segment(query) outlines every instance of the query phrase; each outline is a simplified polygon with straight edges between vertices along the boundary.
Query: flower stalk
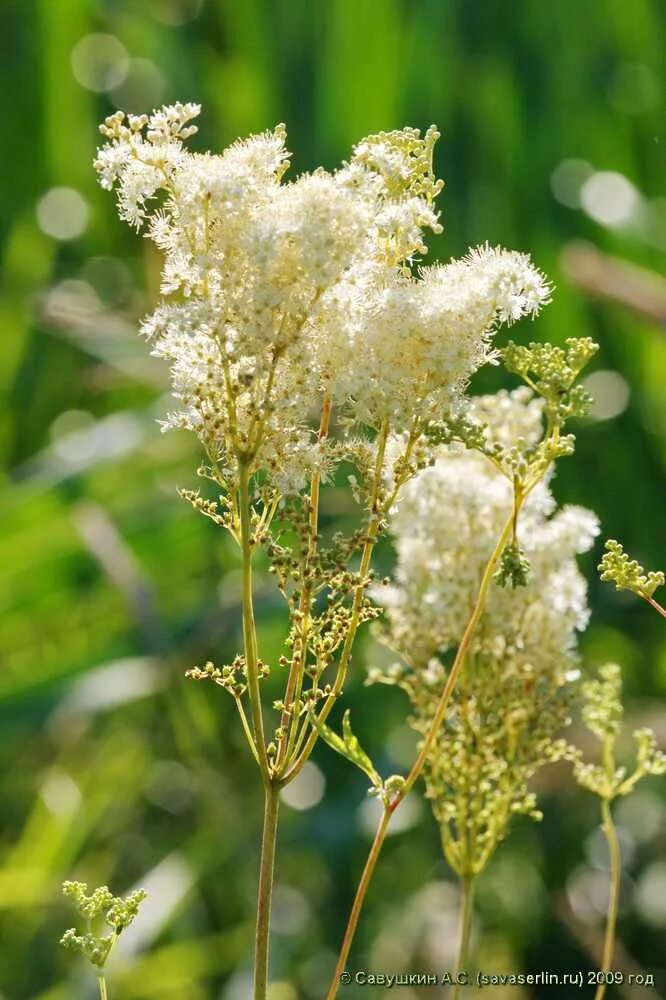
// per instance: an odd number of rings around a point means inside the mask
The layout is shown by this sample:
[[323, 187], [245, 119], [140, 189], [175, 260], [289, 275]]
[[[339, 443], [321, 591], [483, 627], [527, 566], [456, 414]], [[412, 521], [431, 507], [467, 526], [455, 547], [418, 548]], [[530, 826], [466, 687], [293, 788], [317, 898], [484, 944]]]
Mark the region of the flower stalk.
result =
[[268, 982], [270, 923], [279, 809], [279, 784], [273, 779], [264, 786], [264, 814], [258, 891], [255, 937], [254, 1000], [265, 1000]]
[[264, 783], [270, 783], [271, 776], [265, 741], [262, 709], [259, 685], [258, 650], [253, 595], [253, 551], [252, 530], [250, 520], [249, 469], [246, 461], [239, 459], [239, 498], [240, 538], [242, 561], [242, 612], [244, 651], [254, 737], [254, 742]]
[[609, 852], [609, 897], [600, 970], [602, 974], [594, 1000], [602, 1000], [606, 993], [606, 975], [611, 969], [614, 955], [621, 885], [622, 865], [620, 846], [612, 814], [612, 803], [617, 798], [631, 794], [637, 783], [648, 776], [659, 776], [666, 773], [666, 754], [657, 749], [655, 736], [651, 729], [643, 728], [633, 733], [636, 749], [635, 769], [627, 776], [627, 767], [617, 767], [616, 744], [621, 731], [624, 712], [622, 701], [622, 678], [620, 666], [611, 663], [600, 667], [598, 679], [587, 681], [583, 686], [583, 705], [582, 716], [584, 724], [600, 741], [602, 750], [600, 763], [587, 762], [578, 751], [574, 759], [574, 776], [579, 785], [600, 798], [602, 825]]
[[609, 894], [609, 900], [604, 938], [604, 943], [600, 970], [604, 975], [603, 981], [599, 983], [595, 996], [595, 1000], [603, 1000], [607, 986], [605, 979], [606, 974], [611, 971], [615, 948], [616, 930], [619, 907], [621, 880], [621, 852], [616, 828], [613, 819], [609, 801], [604, 798], [601, 803], [602, 824], [609, 851], [609, 875], [610, 879]]
[[459, 1000], [461, 988], [459, 974], [465, 971], [468, 959], [472, 920], [475, 883], [475, 875], [465, 875], [460, 878], [461, 898], [460, 903], [460, 933], [459, 946], [456, 964], [456, 983], [454, 988], [452, 1000]]
[[391, 817], [421, 775], [433, 743], [442, 724], [452, 694], [456, 684], [477, 624], [482, 614], [486, 596], [499, 560], [513, 529], [514, 517], [513, 511], [508, 519], [484, 570], [473, 609], [458, 648], [454, 662], [449, 673], [427, 733], [412, 768], [399, 789], [385, 806], [356, 892], [341, 946], [336, 966], [327, 995], [327, 1000], [332, 1000], [337, 994], [340, 983], [340, 976], [345, 969], [351, 947], [367, 892], [387, 834]]

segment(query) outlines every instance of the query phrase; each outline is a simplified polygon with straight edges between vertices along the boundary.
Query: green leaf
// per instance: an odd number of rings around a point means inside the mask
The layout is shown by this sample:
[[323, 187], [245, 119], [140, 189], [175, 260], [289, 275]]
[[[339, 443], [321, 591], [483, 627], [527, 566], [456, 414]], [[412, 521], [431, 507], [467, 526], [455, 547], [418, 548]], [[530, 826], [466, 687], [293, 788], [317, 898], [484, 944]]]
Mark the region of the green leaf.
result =
[[343, 717], [343, 736], [341, 737], [312, 713], [310, 713], [310, 721], [319, 734], [331, 748], [361, 769], [365, 773], [376, 788], [382, 788], [382, 780], [369, 757], [360, 744], [357, 737], [352, 732], [350, 720], [350, 711], [346, 710]]

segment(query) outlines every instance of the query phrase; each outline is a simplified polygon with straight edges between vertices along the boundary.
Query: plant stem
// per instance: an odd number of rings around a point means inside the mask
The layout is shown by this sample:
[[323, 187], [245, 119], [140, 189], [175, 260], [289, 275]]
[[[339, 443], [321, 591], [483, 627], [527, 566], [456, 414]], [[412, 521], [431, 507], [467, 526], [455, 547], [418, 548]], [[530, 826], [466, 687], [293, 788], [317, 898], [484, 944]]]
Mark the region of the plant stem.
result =
[[[600, 971], [605, 974], [611, 970], [615, 946], [615, 937], [619, 903], [621, 876], [621, 856], [619, 842], [616, 829], [613, 820], [609, 800], [602, 798], [601, 805], [603, 827], [609, 850], [610, 866], [610, 894], [601, 967]], [[594, 1000], [602, 1000], [606, 992], [606, 983], [602, 982], [598, 985]]]
[[512, 510], [485, 568], [482, 577], [474, 606], [461, 640], [434, 715], [417, 757], [402, 787], [385, 809], [377, 830], [356, 894], [343, 940], [336, 969], [326, 999], [331, 1000], [337, 995], [340, 974], [344, 971], [366, 893], [385, 839], [390, 817], [400, 804], [418, 779], [443, 721], [450, 698], [461, 670], [476, 627], [484, 609], [487, 593], [498, 562], [504, 548], [512, 533], [514, 521], [514, 511]]
[[337, 964], [327, 995], [325, 1000], [333, 1000], [337, 994], [341, 975], [345, 970], [347, 960], [368, 886], [373, 874], [376, 863], [380, 853], [392, 813], [389, 808], [385, 807], [372, 844], [359, 884], [347, 925]]
[[275, 781], [270, 781], [264, 785], [264, 814], [255, 937], [254, 1000], [265, 1000], [268, 980], [269, 944], [271, 905], [274, 873], [279, 801], [279, 784]]
[[405, 781], [403, 786], [392, 804], [393, 811], [409, 792], [419, 777], [443, 721], [450, 698], [462, 668], [477, 625], [483, 613], [487, 594], [498, 562], [506, 544], [512, 534], [514, 521], [513, 510], [506, 523], [484, 570], [474, 606], [457, 650], [455, 658], [427, 733], [415, 762]]
[[[276, 762], [277, 773], [282, 774], [289, 763], [296, 741], [298, 730], [298, 717], [295, 711], [295, 705], [300, 698], [303, 680], [308, 654], [308, 635], [311, 624], [312, 585], [308, 580], [308, 572], [318, 547], [319, 502], [321, 482], [321, 472], [317, 468], [311, 477], [308, 545], [304, 569], [305, 581], [300, 595], [299, 608], [301, 619], [301, 633], [294, 652], [284, 698], [284, 707], [280, 724], [286, 735], [280, 745]], [[327, 391], [323, 398], [318, 439], [320, 446], [326, 440], [330, 426], [332, 402], [330, 392]]]
[[[461, 898], [460, 909], [460, 938], [458, 955], [456, 965], [456, 978], [461, 971], [465, 971], [468, 955], [473, 909], [475, 878], [472, 874], [460, 877]], [[451, 1000], [458, 1000], [460, 993], [460, 984], [457, 980]]]
[[[370, 504], [371, 516], [362, 552], [358, 574], [359, 582], [356, 586], [352, 603], [351, 616], [333, 685], [318, 715], [318, 721], [324, 723], [343, 688], [351, 659], [352, 650], [357, 630], [360, 622], [362, 606], [372, 557], [384, 511], [380, 509], [379, 498], [382, 474], [389, 428], [388, 423], [384, 422], [379, 432], [373, 486]], [[285, 783], [294, 779], [308, 759], [318, 738], [318, 731], [313, 728], [301, 753], [285, 777]]]
[[98, 976], [98, 983], [100, 994], [100, 1000], [108, 1000], [108, 996], [105, 977], [103, 976]]
[[254, 735], [254, 740], [264, 781], [270, 783], [270, 771], [265, 742], [259, 685], [257, 640], [253, 601], [252, 551], [249, 488], [249, 469], [247, 461], [239, 461], [239, 496], [240, 534], [242, 558], [242, 607], [244, 650]]
[[666, 618], [666, 609], [653, 598], [645, 594], [640, 595], [661, 615]]
[[252, 530], [250, 517], [249, 472], [248, 462], [240, 460], [239, 465], [239, 496], [240, 534], [242, 557], [242, 606], [244, 650], [254, 735], [254, 747], [263, 778], [265, 799], [255, 938], [254, 1000], [265, 1000], [267, 986], [271, 903], [277, 829], [279, 784], [272, 780], [265, 741], [259, 683], [257, 638], [253, 602], [252, 556]]

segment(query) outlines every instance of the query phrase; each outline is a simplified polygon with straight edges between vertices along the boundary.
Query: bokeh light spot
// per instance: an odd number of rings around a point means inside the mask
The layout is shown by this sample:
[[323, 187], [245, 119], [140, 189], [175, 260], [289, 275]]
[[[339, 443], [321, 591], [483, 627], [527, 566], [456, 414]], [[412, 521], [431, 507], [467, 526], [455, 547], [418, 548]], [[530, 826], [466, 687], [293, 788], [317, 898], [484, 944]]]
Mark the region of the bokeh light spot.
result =
[[81, 194], [73, 188], [65, 187], [54, 187], [45, 193], [36, 206], [37, 218], [40, 229], [46, 234], [58, 240], [65, 241], [77, 238], [85, 231], [88, 222], [89, 212], [88, 204]]
[[625, 226], [634, 220], [640, 212], [642, 200], [639, 192], [632, 182], [622, 174], [612, 171], [599, 171], [592, 174], [584, 183], [581, 190], [581, 205], [588, 216], [602, 225], [612, 228]]
[[203, 8], [203, 0], [151, 0], [151, 11], [155, 19], [168, 26], [180, 26], [196, 18]]
[[618, 372], [610, 370], [601, 370], [593, 373], [582, 381], [583, 387], [594, 398], [590, 411], [590, 417], [599, 421], [613, 418], [623, 413], [629, 403], [630, 395], [630, 389], [628, 383]]
[[117, 105], [127, 112], [132, 113], [142, 113], [159, 105], [163, 100], [167, 84], [166, 78], [163, 72], [152, 60], [145, 58], [137, 58], [130, 61], [128, 72], [123, 80], [118, 86], [113, 88], [113, 99]]
[[574, 209], [581, 208], [581, 190], [584, 184], [594, 172], [593, 167], [587, 161], [579, 159], [565, 159], [558, 164], [551, 176], [551, 189], [556, 200], [567, 207]]
[[310, 917], [310, 904], [302, 891], [288, 885], [278, 884], [274, 890], [271, 917], [271, 929], [277, 934], [290, 936], [300, 934], [305, 928]]
[[93, 33], [82, 38], [73, 49], [71, 55], [71, 65], [75, 79], [83, 86], [92, 91], [100, 93], [107, 92], [116, 88], [126, 79], [130, 66], [130, 58], [124, 46], [113, 34]]
[[[416, 826], [423, 816], [423, 803], [421, 798], [411, 792], [404, 800], [393, 815], [387, 832], [387, 836], [395, 835]], [[367, 836], [374, 836], [383, 808], [380, 802], [375, 796], [364, 800], [358, 811], [358, 826]]]
[[48, 774], [41, 789], [41, 797], [49, 811], [54, 815], [65, 815], [73, 813], [81, 802], [81, 793], [73, 779], [63, 771], [57, 770]]
[[643, 873], [636, 887], [634, 896], [635, 904], [644, 921], [656, 927], [666, 927], [666, 862], [659, 861], [650, 865]]
[[74, 77], [81, 86], [101, 94], [120, 86], [129, 71], [130, 59], [124, 44], [115, 35], [93, 34], [81, 39], [72, 50], [71, 60]]
[[292, 808], [302, 812], [317, 805], [323, 797], [326, 783], [325, 778], [319, 767], [309, 760], [294, 780], [281, 791], [281, 799]]

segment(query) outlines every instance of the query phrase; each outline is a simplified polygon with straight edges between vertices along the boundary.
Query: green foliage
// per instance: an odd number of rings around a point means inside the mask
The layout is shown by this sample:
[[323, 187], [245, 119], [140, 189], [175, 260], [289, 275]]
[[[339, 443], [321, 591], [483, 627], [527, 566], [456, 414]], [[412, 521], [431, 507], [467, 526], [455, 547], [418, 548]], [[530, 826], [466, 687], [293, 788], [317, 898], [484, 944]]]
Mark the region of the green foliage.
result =
[[329, 726], [317, 719], [315, 715], [311, 715], [311, 721], [321, 736], [330, 747], [365, 773], [375, 788], [381, 788], [382, 780], [367, 753], [363, 750], [357, 738], [352, 732], [350, 718], [350, 712], [348, 708], [343, 715], [342, 726], [342, 737], [335, 733]]
[[312, 724], [325, 742], [341, 756], [356, 766], [370, 779], [371, 785], [369, 795], [379, 798], [385, 807], [404, 786], [405, 780], [401, 774], [394, 774], [385, 779], [381, 778], [380, 774], [352, 731], [350, 719], [350, 710], [346, 710], [343, 716], [342, 725], [342, 737], [315, 716], [311, 715]]

